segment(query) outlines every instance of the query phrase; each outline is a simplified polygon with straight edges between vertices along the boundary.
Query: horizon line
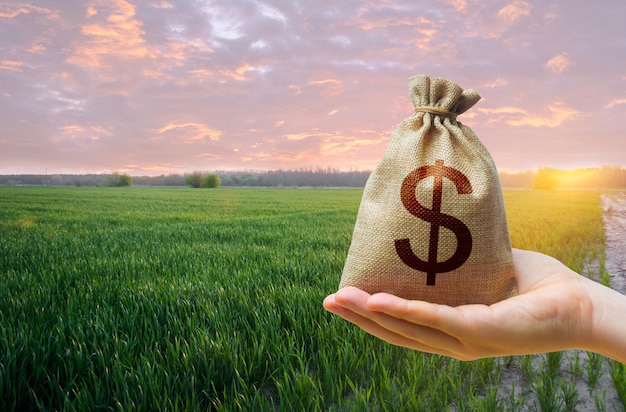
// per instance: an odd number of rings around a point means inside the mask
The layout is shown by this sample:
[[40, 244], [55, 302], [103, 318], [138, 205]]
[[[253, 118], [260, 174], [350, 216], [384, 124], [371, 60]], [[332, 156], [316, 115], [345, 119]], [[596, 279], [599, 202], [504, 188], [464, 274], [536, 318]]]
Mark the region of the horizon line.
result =
[[[375, 169], [352, 169], [346, 170], [329, 166], [324, 167], [320, 166], [310, 166], [312, 167], [294, 168], [260, 169], [237, 169], [233, 168], [197, 169], [193, 171], [161, 173], [156, 174], [150, 173], [146, 174], [132, 173], [121, 168], [117, 170], [80, 172], [70, 171], [50, 172], [46, 167], [43, 173], [30, 172], [0, 172], [0, 176], [44, 176], [67, 175], [79, 176], [92, 175], [104, 175], [125, 174], [130, 176], [143, 177], [174, 176], [183, 176], [195, 173], [254, 173], [258, 174], [280, 172], [313, 172], [321, 173], [329, 170], [333, 173], [370, 173]], [[604, 164], [600, 166], [586, 166], [571, 168], [562, 168], [543, 165], [533, 169], [516, 170], [507, 168], [496, 168], [497, 172], [501, 174], [514, 175], [518, 174], [535, 173], [543, 169], [569, 172], [581, 170], [599, 170], [607, 168], [616, 168], [619, 170], [626, 170], [626, 166], [618, 164]]]

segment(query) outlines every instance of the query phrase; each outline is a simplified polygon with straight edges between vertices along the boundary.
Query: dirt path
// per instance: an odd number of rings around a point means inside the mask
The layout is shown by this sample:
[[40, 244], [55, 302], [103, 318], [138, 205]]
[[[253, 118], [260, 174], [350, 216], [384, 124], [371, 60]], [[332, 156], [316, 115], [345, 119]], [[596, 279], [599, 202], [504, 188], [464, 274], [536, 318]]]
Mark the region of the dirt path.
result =
[[603, 195], [602, 199], [604, 215], [606, 242], [605, 256], [606, 270], [610, 275], [611, 283], [612, 288], [626, 295], [626, 193], [614, 193], [616, 194]]
[[[578, 393], [578, 402], [574, 410], [578, 412], [593, 412], [599, 410], [596, 404], [596, 398], [602, 399], [607, 411], [624, 411], [610, 376], [608, 361], [604, 360], [597, 366], [599, 370], [599, 376], [596, 385], [590, 385], [589, 375], [590, 361], [589, 353], [583, 351], [564, 351], [559, 374], [564, 381], [573, 383]], [[602, 204], [606, 237], [605, 254], [605, 269], [610, 275], [611, 287], [626, 295], [626, 193], [614, 193], [602, 196]], [[522, 356], [516, 363], [509, 367], [502, 365], [502, 378], [498, 392], [500, 398], [509, 399], [512, 392], [523, 400], [517, 410], [527, 412], [539, 410], [538, 399], [535, 384], [529, 376], [533, 373], [539, 374], [544, 366], [546, 354], [532, 356], [530, 363], [526, 368], [521, 364]], [[595, 271], [599, 270], [596, 264]], [[599, 273], [595, 274], [599, 279]]]

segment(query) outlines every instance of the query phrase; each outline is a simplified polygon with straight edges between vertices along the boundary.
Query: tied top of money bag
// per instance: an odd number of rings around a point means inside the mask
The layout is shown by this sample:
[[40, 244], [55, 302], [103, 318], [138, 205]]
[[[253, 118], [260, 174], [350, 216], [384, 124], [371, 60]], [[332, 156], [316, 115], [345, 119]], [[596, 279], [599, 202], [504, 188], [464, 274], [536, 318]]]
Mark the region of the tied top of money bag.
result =
[[473, 89], [464, 90], [455, 83], [445, 79], [418, 75], [409, 78], [409, 89], [415, 112], [398, 125], [392, 135], [383, 158], [366, 183], [351, 242], [339, 287], [356, 286], [370, 293], [386, 292], [408, 299], [423, 300], [452, 306], [475, 303], [492, 304], [515, 294], [514, 270], [507, 224], [499, 180], [494, 162], [486, 149], [470, 128], [462, 124], [457, 118], [479, 101], [480, 97]]
[[466, 111], [479, 101], [481, 97], [475, 90], [471, 89], [464, 90], [456, 84], [446, 79], [440, 78], [431, 78], [425, 75], [417, 75], [409, 78], [409, 86], [411, 98], [416, 113], [428, 113], [453, 119]]

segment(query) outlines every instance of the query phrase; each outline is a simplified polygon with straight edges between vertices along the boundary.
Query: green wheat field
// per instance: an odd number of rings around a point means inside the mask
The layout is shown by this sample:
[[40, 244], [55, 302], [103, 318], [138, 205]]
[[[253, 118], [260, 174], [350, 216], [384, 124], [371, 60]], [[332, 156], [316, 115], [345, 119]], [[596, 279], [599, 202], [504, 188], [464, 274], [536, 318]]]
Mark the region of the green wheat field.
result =
[[[355, 189], [243, 189], [0, 187], [0, 411], [54, 410], [186, 410], [457, 411], [578, 411], [587, 399], [593, 410], [623, 410], [626, 400], [626, 367], [596, 355], [577, 351], [464, 362], [388, 345], [322, 309], [322, 299], [337, 288], [362, 193]], [[556, 257], [581, 274], [608, 283], [604, 268], [604, 234], [599, 191], [504, 191], [513, 247], [542, 251]]]

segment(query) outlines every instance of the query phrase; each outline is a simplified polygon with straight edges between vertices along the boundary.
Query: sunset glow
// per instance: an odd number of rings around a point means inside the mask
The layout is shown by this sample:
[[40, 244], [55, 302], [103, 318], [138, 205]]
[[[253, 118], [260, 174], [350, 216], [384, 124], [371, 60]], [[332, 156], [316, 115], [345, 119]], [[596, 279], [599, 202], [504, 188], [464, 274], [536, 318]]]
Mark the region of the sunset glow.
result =
[[509, 0], [495, 3], [476, 0], [305, 1], [301, 0], [187, 0], [0, 1], [0, 174], [25, 173], [105, 173], [115, 170], [137, 175], [153, 175], [201, 170], [264, 170], [312, 167], [363, 170], [375, 168], [384, 153], [390, 134], [399, 122], [413, 113], [407, 87], [408, 77], [420, 73], [451, 79], [463, 87], [477, 89], [483, 100], [458, 119], [475, 131], [502, 170], [519, 171], [547, 167], [567, 169], [626, 164], [626, 20], [626, 1], [609, 0], [601, 6], [583, 1]]

